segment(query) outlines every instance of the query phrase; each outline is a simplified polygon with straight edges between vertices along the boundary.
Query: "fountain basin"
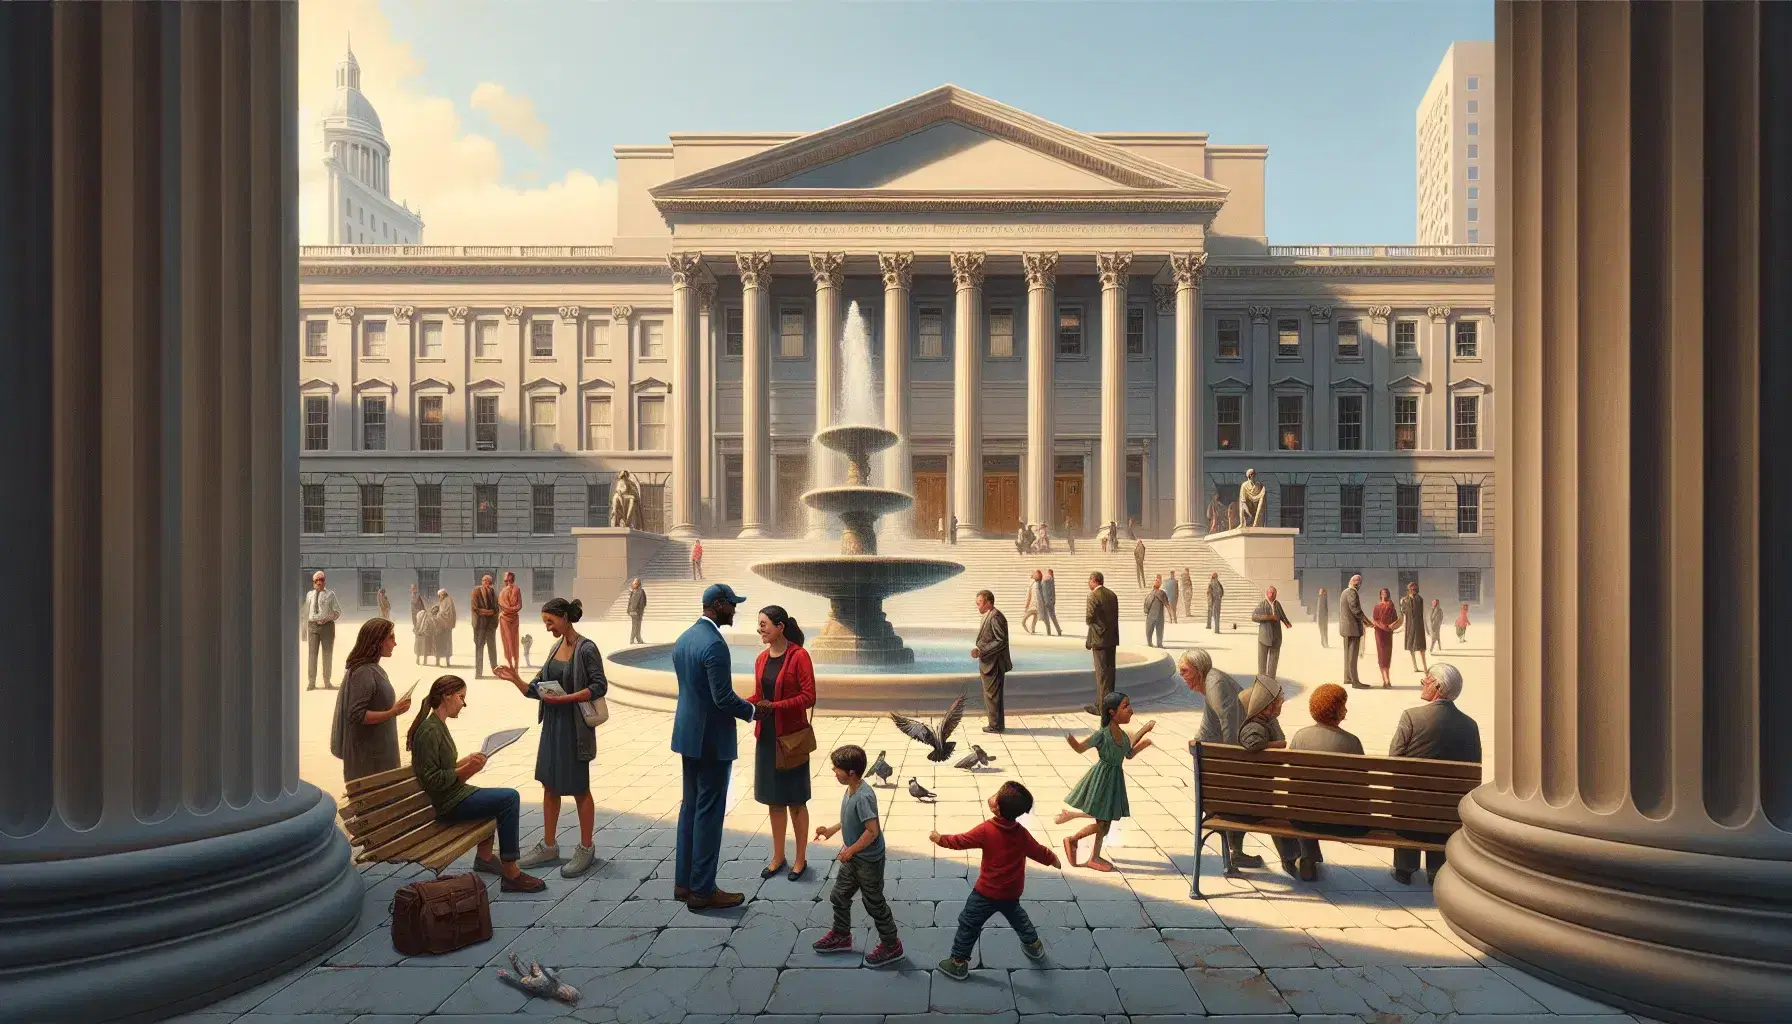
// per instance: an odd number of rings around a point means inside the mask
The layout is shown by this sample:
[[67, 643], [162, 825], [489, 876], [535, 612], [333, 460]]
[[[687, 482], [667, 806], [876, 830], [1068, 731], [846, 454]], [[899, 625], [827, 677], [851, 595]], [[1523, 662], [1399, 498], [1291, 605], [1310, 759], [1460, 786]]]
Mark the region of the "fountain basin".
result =
[[894, 433], [879, 426], [864, 424], [845, 424], [826, 428], [814, 434], [814, 439], [823, 446], [847, 456], [849, 460], [861, 459], [893, 446], [899, 438]]
[[894, 556], [864, 556], [831, 555], [812, 558], [786, 559], [751, 565], [752, 573], [771, 581], [835, 600], [859, 601], [875, 595], [880, 605], [883, 598], [931, 586], [961, 574], [964, 570], [962, 565], [951, 561]]
[[802, 494], [802, 501], [811, 508], [835, 515], [863, 515], [872, 519], [911, 508], [914, 500], [908, 495], [899, 491], [872, 487], [847, 485], [810, 490]]

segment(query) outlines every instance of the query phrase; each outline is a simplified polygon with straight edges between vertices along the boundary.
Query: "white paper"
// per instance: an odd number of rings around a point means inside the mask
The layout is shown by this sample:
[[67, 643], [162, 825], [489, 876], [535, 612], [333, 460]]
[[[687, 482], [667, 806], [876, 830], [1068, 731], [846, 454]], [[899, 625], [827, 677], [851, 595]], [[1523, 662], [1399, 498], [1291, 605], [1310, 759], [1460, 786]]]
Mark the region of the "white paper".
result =
[[409, 700], [417, 686], [418, 682], [414, 681], [401, 697], [399, 702], [401, 703], [406, 700]]
[[542, 681], [537, 684], [538, 693], [545, 695], [558, 696], [565, 696], [565, 692], [557, 683], [550, 681]]
[[489, 760], [493, 755], [520, 739], [529, 729], [525, 727], [498, 731], [488, 736], [482, 744], [481, 753]]

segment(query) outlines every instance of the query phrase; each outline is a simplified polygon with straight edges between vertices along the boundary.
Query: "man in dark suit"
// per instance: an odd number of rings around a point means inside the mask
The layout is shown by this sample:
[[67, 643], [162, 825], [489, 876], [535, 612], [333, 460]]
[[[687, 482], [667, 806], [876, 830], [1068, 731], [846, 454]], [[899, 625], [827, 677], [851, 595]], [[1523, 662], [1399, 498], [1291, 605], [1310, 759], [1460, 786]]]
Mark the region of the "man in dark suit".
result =
[[1265, 598], [1254, 610], [1252, 618], [1259, 626], [1259, 675], [1275, 680], [1283, 636], [1282, 631], [1284, 626], [1292, 626], [1277, 598], [1277, 591], [1273, 586], [1265, 591]]
[[499, 663], [496, 641], [499, 608], [492, 575], [485, 573], [471, 595], [472, 622], [475, 648], [476, 678], [484, 678], [487, 654], [494, 671]]
[[674, 895], [693, 910], [720, 909], [739, 905], [745, 897], [716, 888], [716, 879], [728, 781], [737, 752], [735, 719], [751, 721], [756, 713], [754, 706], [733, 692], [730, 653], [720, 628], [733, 624], [736, 606], [745, 600], [725, 584], [713, 584], [703, 592], [702, 616], [678, 638], [673, 655], [678, 692], [670, 749], [682, 758], [683, 790], [676, 835]]
[[1162, 647], [1168, 597], [1163, 588], [1161, 575], [1154, 579], [1143, 605], [1147, 646]]
[[1339, 634], [1344, 644], [1344, 682], [1355, 688], [1369, 688], [1358, 678], [1357, 667], [1362, 641], [1368, 622], [1361, 609], [1359, 590], [1361, 579], [1360, 574], [1351, 577], [1340, 601]]
[[632, 580], [627, 606], [627, 613], [631, 623], [631, 631], [629, 643], [634, 644], [644, 643], [641, 633], [643, 619], [647, 604], [647, 598], [639, 577]]
[[[1481, 763], [1482, 757], [1478, 724], [1455, 705], [1462, 688], [1462, 677], [1455, 667], [1445, 662], [1431, 667], [1424, 678], [1421, 695], [1426, 705], [1403, 712], [1388, 751], [1389, 756]], [[1413, 871], [1419, 867], [1419, 850], [1398, 847], [1394, 850], [1392, 876], [1402, 884], [1410, 884]], [[1428, 879], [1433, 882], [1445, 862], [1444, 852], [1427, 850], [1425, 856]], [[1443, 836], [1402, 832], [1410, 838], [1442, 842]]]
[[1088, 713], [1099, 715], [1101, 703], [1114, 688], [1116, 650], [1119, 640], [1119, 617], [1117, 596], [1104, 585], [1104, 575], [1100, 572], [1092, 572], [1089, 578], [1090, 595], [1086, 605], [1085, 621], [1088, 627], [1085, 646], [1092, 651], [1097, 689], [1096, 701], [1083, 709]]
[[1008, 637], [1008, 626], [1004, 614], [996, 608], [993, 592], [981, 589], [976, 596], [976, 604], [982, 618], [971, 657], [978, 660], [987, 720], [983, 732], [1000, 733], [1004, 730], [1004, 696], [1005, 674], [1012, 669]]
[[1218, 632], [1220, 628], [1221, 611], [1224, 589], [1216, 571], [1211, 576], [1207, 591], [1207, 620], [1210, 631]]

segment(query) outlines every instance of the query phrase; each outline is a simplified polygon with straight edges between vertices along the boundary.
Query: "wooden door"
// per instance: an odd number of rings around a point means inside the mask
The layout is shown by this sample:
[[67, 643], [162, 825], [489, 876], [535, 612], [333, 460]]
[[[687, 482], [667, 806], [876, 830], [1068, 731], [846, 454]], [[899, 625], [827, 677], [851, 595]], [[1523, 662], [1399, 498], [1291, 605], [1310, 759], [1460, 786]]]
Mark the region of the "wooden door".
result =
[[916, 472], [914, 479], [914, 507], [913, 536], [917, 538], [939, 539], [940, 520], [948, 515], [946, 500], [947, 488], [947, 478], [944, 472]]
[[1050, 525], [1054, 536], [1061, 532], [1065, 518], [1070, 519], [1072, 536], [1082, 536], [1084, 504], [1083, 489], [1083, 479], [1081, 475], [1059, 474], [1054, 479], [1054, 514], [1057, 518]]
[[984, 479], [984, 516], [983, 529], [987, 536], [1011, 536], [1015, 534], [1020, 524], [1019, 477], [1017, 473], [986, 473]]
[[810, 488], [808, 458], [804, 456], [782, 456], [777, 459], [777, 508], [776, 531], [784, 536], [799, 537], [805, 533], [808, 519], [808, 508], [801, 500], [801, 495]]

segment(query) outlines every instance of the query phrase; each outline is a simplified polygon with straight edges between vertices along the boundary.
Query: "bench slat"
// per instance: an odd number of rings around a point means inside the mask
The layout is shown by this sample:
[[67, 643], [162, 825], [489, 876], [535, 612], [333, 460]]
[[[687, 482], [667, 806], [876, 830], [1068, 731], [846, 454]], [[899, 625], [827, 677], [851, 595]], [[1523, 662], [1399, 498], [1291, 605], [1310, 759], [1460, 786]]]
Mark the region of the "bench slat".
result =
[[[1305, 780], [1346, 784], [1364, 784], [1464, 795], [1479, 787], [1480, 782], [1471, 780], [1395, 774], [1366, 770], [1368, 766], [1360, 764], [1351, 770], [1287, 765], [1273, 760], [1235, 760], [1219, 761], [1209, 760], [1203, 750], [1201, 765], [1202, 775], [1247, 775], [1261, 778], [1286, 779], [1293, 777]], [[1361, 755], [1358, 760], [1373, 763], [1388, 760]]]
[[449, 844], [422, 858], [418, 862], [428, 869], [439, 873], [455, 860], [487, 839], [495, 835], [496, 822], [492, 819], [481, 822], [474, 822], [475, 828]]
[[1460, 821], [1455, 806], [1420, 805], [1398, 802], [1379, 802], [1297, 794], [1267, 793], [1233, 789], [1216, 784], [1203, 786], [1202, 795], [1204, 801], [1224, 801], [1253, 804], [1265, 809], [1256, 813], [1271, 817], [1301, 817], [1306, 811], [1322, 811], [1367, 816], [1380, 814], [1420, 820], [1455, 823]]
[[414, 776], [407, 780], [403, 779], [368, 791], [357, 797], [345, 800], [339, 811], [339, 816], [345, 820], [422, 791], [421, 787]]
[[429, 823], [375, 848], [369, 849], [365, 855], [368, 860], [386, 862], [417, 862], [421, 857], [434, 849], [443, 836], [471, 823], [443, 822], [432, 819]]
[[379, 788], [414, 777], [410, 766], [402, 766], [397, 768], [348, 781], [345, 786], [345, 796], [352, 799]]
[[[1388, 815], [1370, 815], [1302, 808], [1298, 816], [1304, 820], [1336, 825], [1363, 826], [1380, 829], [1403, 830], [1441, 834], [1453, 833], [1460, 827], [1459, 823]], [[1221, 800], [1203, 796], [1203, 812], [1249, 816], [1260, 816], [1270, 819], [1287, 820], [1287, 815], [1279, 808], [1266, 808], [1261, 804], [1249, 801]], [[1246, 831], [1252, 831], [1251, 826], [1240, 826]], [[1206, 822], [1203, 827], [1213, 827]]]
[[351, 845], [369, 849], [375, 848], [426, 825], [435, 820], [436, 815], [433, 806], [426, 806], [415, 810], [392, 823], [375, 828], [358, 837], [351, 835]]
[[1253, 754], [1236, 745], [1218, 744], [1195, 741], [1200, 744], [1202, 759], [1210, 761], [1243, 761], [1251, 763], [1277, 763], [1308, 767], [1365, 770], [1373, 766], [1379, 770], [1413, 776], [1473, 780], [1478, 786], [1482, 779], [1482, 766], [1476, 763], [1370, 755], [1360, 755], [1278, 748]]
[[407, 853], [406, 860], [427, 865], [433, 857], [444, 852], [453, 851], [444, 863], [451, 861], [461, 853], [477, 843], [477, 839], [466, 845], [458, 845], [464, 840], [479, 833], [487, 827], [495, 827], [495, 822], [486, 821], [439, 823], [439, 830]]
[[1249, 831], [1263, 834], [1314, 839], [1322, 841], [1395, 848], [1405, 848], [1443, 851], [1445, 844], [1416, 841], [1384, 829], [1374, 830], [1365, 835], [1344, 837], [1320, 834], [1299, 828], [1286, 821], [1268, 820], [1248, 822], [1217, 816], [1208, 818], [1205, 827], [1211, 830]]
[[374, 829], [404, 817], [419, 809], [432, 806], [429, 796], [421, 791], [396, 802], [370, 810], [359, 817], [348, 820], [343, 825], [351, 836], [362, 835]]
[[1262, 792], [1278, 792], [1316, 797], [1379, 801], [1403, 804], [1456, 807], [1461, 799], [1460, 794], [1372, 786], [1367, 784], [1313, 781], [1302, 778], [1268, 778], [1217, 771], [1216, 766], [1203, 768], [1203, 788], [1215, 787]]

